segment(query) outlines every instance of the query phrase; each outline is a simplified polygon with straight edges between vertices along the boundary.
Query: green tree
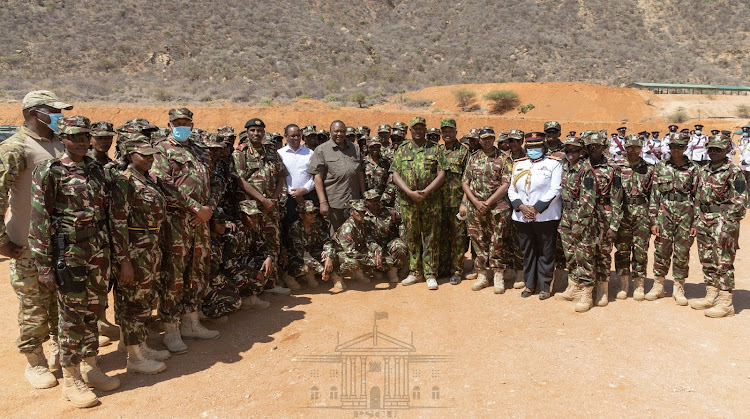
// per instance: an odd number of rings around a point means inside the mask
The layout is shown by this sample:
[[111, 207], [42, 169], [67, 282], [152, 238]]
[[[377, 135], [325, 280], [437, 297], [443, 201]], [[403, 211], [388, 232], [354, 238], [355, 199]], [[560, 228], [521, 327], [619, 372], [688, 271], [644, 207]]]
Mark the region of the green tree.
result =
[[485, 94], [483, 98], [491, 103], [490, 112], [494, 114], [501, 114], [516, 108], [520, 102], [518, 93], [511, 90], [501, 90], [497, 91], [492, 91]]
[[452, 92], [456, 101], [458, 106], [461, 108], [462, 112], [470, 111], [474, 109], [476, 105], [475, 100], [476, 96], [476, 92], [464, 88], [460, 88]]
[[366, 96], [363, 92], [359, 91], [350, 95], [349, 97], [349, 101], [357, 103], [360, 108], [363, 108], [366, 100]]

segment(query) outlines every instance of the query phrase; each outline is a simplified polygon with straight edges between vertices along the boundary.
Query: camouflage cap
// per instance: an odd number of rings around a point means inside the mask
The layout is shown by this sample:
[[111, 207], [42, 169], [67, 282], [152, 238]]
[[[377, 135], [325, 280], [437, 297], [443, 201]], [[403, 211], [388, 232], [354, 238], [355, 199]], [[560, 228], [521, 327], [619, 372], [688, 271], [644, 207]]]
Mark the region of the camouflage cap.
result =
[[479, 136], [481, 138], [492, 137], [494, 138], [495, 137], [495, 133], [493, 129], [491, 128], [483, 128], [480, 133]]
[[39, 90], [35, 91], [32, 91], [26, 94], [22, 101], [22, 111], [32, 107], [45, 105], [55, 109], [60, 109], [69, 110], [73, 109], [73, 105], [60, 101], [58, 97], [53, 92], [45, 90]]
[[313, 212], [318, 210], [318, 206], [317, 208], [312, 200], [306, 200], [297, 206], [298, 213], [308, 213]]
[[349, 207], [353, 210], [359, 212], [365, 212], [366, 208], [365, 201], [361, 199], [356, 199], [358, 200], [350, 200], [349, 203]]
[[211, 221], [218, 222], [225, 222], [229, 220], [229, 216], [226, 213], [222, 207], [216, 207], [212, 215], [211, 220]]
[[150, 126], [151, 124], [147, 119], [143, 118], [134, 118], [125, 122], [125, 125], [133, 125]]
[[345, 136], [355, 135], [356, 137], [356, 129], [353, 127], [347, 127], [345, 132]]
[[431, 136], [435, 136], [439, 137], [441, 134], [440, 130], [436, 128], [433, 127], [428, 130], [426, 134], [428, 137]]
[[204, 140], [203, 145], [207, 148], [222, 148], [222, 149], [226, 147], [225, 143], [222, 141], [217, 141], [217, 137], [214, 135], [210, 136]]
[[261, 142], [264, 145], [274, 145], [274, 142], [272, 136], [271, 138], [271, 134], [266, 132]]
[[372, 136], [371, 137], [367, 139], [367, 143], [366, 144], [368, 148], [375, 145], [379, 145], [382, 146], [382, 142], [379, 136]]
[[272, 132], [270, 136], [275, 141], [279, 141], [283, 140], [284, 136], [278, 132]]
[[472, 139], [479, 139], [479, 134], [480, 130], [476, 128], [470, 130], [469, 134], [466, 135], [467, 138]]
[[58, 120], [59, 133], [64, 134], [70, 135], [80, 133], [89, 133], [90, 131], [91, 124], [89, 119], [83, 116], [74, 116], [64, 117]]
[[369, 200], [380, 199], [381, 196], [376, 189], [368, 189], [363, 195], [364, 200]]
[[114, 130], [113, 124], [109, 122], [103, 121], [99, 121], [91, 125], [91, 136], [113, 136], [117, 133]]
[[544, 125], [544, 131], [546, 132], [551, 130], [554, 131], [561, 131], [561, 126], [559, 122], [555, 121], [546, 121]]
[[169, 119], [170, 123], [171, 122], [178, 119], [188, 119], [192, 121], [193, 117], [193, 113], [189, 109], [185, 108], [173, 108], [168, 111]]
[[317, 131], [318, 138], [322, 136], [326, 138], [326, 139], [330, 138], [330, 134], [327, 130], [323, 129], [321, 129]]
[[393, 130], [397, 130], [406, 131], [408, 127], [406, 123], [398, 121], [393, 123]]
[[217, 136], [223, 139], [230, 138], [235, 138], [236, 136], [234, 129], [232, 126], [222, 126], [218, 128], [217, 132]]
[[591, 145], [605, 145], [607, 141], [606, 135], [602, 135], [601, 133], [595, 131], [583, 138], [584, 143], [586, 146]]
[[449, 118], [445, 118], [447, 119], [442, 119], [440, 124], [440, 128], [446, 127], [457, 128], [457, 125], [455, 119]]
[[643, 141], [640, 137], [639, 135], [634, 134], [630, 134], [626, 136], [624, 144], [625, 147], [635, 146], [642, 147], [643, 145]]
[[391, 133], [391, 137], [396, 137], [405, 138], [406, 136], [406, 132], [402, 130], [394, 129]]
[[253, 200], [244, 200], [239, 202], [239, 206], [240, 212], [250, 216], [261, 214], [257, 201]]
[[312, 125], [308, 125], [302, 128], [302, 136], [305, 137], [318, 134], [318, 131], [316, 130], [316, 126]]
[[510, 139], [523, 140], [525, 136], [525, 132], [521, 130], [516, 129], [512, 129], [508, 134], [508, 139]]
[[390, 133], [391, 131], [392, 130], [390, 125], [386, 124], [382, 124], [378, 126], [377, 132], [380, 133], [385, 132]]
[[679, 134], [673, 135], [668, 142], [680, 145], [687, 145], [691, 139], [691, 135], [687, 132], [680, 132]]
[[370, 128], [366, 126], [360, 126], [356, 128], [357, 135], [362, 136], [369, 136], [370, 132]]
[[580, 138], [574, 136], [570, 136], [565, 138], [562, 142], [563, 146], [569, 146], [567, 145], [574, 146], [583, 147], [584, 145], [583, 140]]
[[409, 126], [412, 127], [415, 125], [420, 124], [422, 124], [426, 125], [426, 120], [424, 117], [418, 116], [411, 119], [410, 124]]
[[497, 139], [498, 143], [502, 143], [508, 140], [509, 138], [509, 133], [505, 131], [502, 131], [498, 134]]
[[725, 149], [731, 144], [731, 140], [727, 136], [721, 135], [715, 135], [710, 137], [707, 143], [707, 148], [718, 148]]
[[149, 140], [145, 135], [139, 133], [124, 137], [119, 146], [121, 151], [125, 154], [136, 152], [143, 155], [152, 155], [157, 153], [156, 149], [153, 148]]

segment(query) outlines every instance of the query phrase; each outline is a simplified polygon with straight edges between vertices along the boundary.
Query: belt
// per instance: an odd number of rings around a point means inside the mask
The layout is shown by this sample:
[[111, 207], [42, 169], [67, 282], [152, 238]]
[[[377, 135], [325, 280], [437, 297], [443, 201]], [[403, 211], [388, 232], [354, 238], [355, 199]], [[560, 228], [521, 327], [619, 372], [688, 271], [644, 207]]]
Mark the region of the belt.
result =
[[142, 232], [146, 232], [146, 231], [158, 233], [160, 231], [160, 227], [150, 227], [144, 228], [128, 227], [128, 230], [131, 231]]
[[579, 207], [579, 203], [575, 201], [569, 201], [571, 202], [565, 201], [563, 201], [563, 209], [576, 209]]
[[715, 205], [717, 204], [710, 205], [702, 204], [701, 203], [700, 208], [703, 213], [719, 213], [724, 211], [724, 209], [722, 205]]
[[66, 242], [70, 244], [71, 243], [82, 243], [86, 241], [97, 234], [102, 231], [105, 223], [104, 220], [102, 220], [91, 224], [84, 227], [76, 227], [73, 231], [65, 232]]
[[689, 200], [692, 198], [687, 194], [686, 194], [675, 192], [671, 192], [664, 195], [664, 199], [666, 200], [678, 202], [684, 202]]
[[636, 196], [632, 197], [627, 195], [626, 199], [626, 203], [629, 204], [633, 205], [640, 204], [644, 204], [648, 203], [648, 202], [644, 196]]

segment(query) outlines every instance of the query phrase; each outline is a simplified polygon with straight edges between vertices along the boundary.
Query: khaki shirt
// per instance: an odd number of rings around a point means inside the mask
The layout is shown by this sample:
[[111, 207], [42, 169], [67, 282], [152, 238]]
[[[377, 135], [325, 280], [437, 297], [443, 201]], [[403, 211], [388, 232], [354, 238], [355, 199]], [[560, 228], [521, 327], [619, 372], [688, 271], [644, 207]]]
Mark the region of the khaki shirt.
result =
[[351, 199], [360, 199], [362, 191], [360, 191], [359, 176], [363, 169], [363, 163], [358, 145], [346, 142], [347, 146], [343, 149], [337, 146], [333, 140], [328, 140], [316, 148], [307, 171], [312, 175], [320, 174], [323, 178], [323, 182], [329, 206], [338, 209], [346, 208]]

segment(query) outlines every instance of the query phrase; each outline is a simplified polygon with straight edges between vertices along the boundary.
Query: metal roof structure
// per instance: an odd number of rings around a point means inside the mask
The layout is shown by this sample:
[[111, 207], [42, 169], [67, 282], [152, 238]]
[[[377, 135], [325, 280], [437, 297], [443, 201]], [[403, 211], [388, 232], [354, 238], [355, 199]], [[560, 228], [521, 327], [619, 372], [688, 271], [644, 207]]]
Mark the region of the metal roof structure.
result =
[[708, 90], [713, 91], [740, 92], [750, 92], [750, 86], [735, 86], [713, 85], [674, 84], [663, 83], [632, 82], [629, 86], [637, 88], [679, 90]]

